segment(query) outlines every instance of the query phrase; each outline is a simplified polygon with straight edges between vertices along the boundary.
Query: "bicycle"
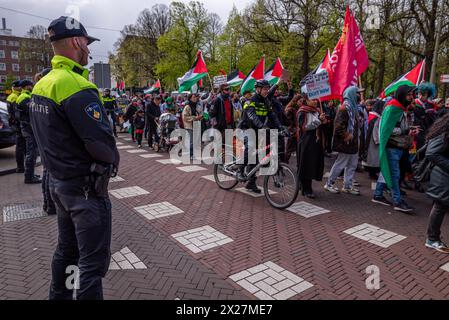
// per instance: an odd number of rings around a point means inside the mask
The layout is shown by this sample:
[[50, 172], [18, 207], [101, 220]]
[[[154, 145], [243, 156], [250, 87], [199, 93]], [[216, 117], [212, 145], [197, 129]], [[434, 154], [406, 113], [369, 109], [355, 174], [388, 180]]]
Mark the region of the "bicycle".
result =
[[[288, 165], [280, 162], [277, 171], [272, 175], [265, 175], [263, 185], [264, 195], [270, 205], [277, 209], [285, 209], [289, 207], [296, 201], [299, 191], [299, 184], [296, 175]], [[277, 150], [272, 150], [273, 143], [260, 150], [256, 150], [257, 154], [261, 151], [271, 150], [250, 172], [245, 172], [244, 177], [239, 179], [239, 174], [244, 158], [243, 156], [237, 159], [234, 153], [230, 154], [222, 153], [222, 159], [232, 159], [230, 163], [215, 164], [214, 169], [214, 177], [215, 181], [219, 187], [224, 190], [231, 190], [236, 187], [239, 183], [247, 183], [262, 167], [266, 167], [270, 163], [270, 159], [277, 156]], [[247, 165], [244, 170], [247, 171]]]

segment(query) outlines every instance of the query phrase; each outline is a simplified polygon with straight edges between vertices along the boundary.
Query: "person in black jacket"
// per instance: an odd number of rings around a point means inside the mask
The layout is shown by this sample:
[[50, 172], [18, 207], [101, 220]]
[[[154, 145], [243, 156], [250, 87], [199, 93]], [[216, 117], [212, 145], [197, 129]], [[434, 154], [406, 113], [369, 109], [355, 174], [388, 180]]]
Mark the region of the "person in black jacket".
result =
[[125, 121], [129, 121], [130, 124], [131, 134], [133, 142], [135, 142], [135, 134], [134, 121], [134, 116], [139, 108], [138, 105], [139, 105], [137, 101], [133, 101], [128, 107], [125, 114], [124, 119]]
[[[295, 93], [293, 89], [290, 80], [287, 84], [289, 89], [289, 93], [288, 96], [281, 96], [278, 89], [279, 85], [277, 84], [272, 87], [269, 92], [268, 97], [272, 106], [273, 111], [275, 112], [277, 117], [279, 121], [282, 126], [287, 127], [288, 125], [288, 120], [285, 111], [287, 105], [293, 98]], [[280, 135], [278, 141], [280, 160], [285, 163], [288, 163], [288, 158], [286, 154], [286, 147], [287, 141], [285, 137]], [[268, 122], [269, 129], [270, 128], [276, 129], [276, 124]]]
[[154, 141], [159, 144], [159, 137], [157, 133], [157, 126], [156, 122], [159, 121], [159, 117], [161, 116], [160, 106], [161, 102], [161, 96], [158, 95], [153, 98], [153, 101], [149, 103], [146, 107], [145, 113], [146, 121], [146, 125], [148, 132], [148, 144], [150, 148], [153, 148], [153, 134], [154, 136]]
[[234, 120], [234, 109], [230, 94], [230, 86], [226, 84], [220, 86], [220, 92], [210, 110], [209, 114], [210, 118], [215, 118], [216, 122], [215, 129], [221, 131], [224, 140], [224, 129], [235, 129]]
[[138, 110], [134, 119], [134, 125], [136, 138], [138, 146], [138, 148], [142, 148], [142, 142], [145, 126], [145, 117], [144, 112], [141, 108], [140, 110]]
[[438, 119], [430, 129], [427, 137], [428, 143], [426, 154], [427, 159], [434, 165], [430, 177], [430, 181], [427, 192], [428, 196], [434, 200], [434, 204], [429, 217], [427, 233], [427, 240], [425, 246], [443, 253], [449, 254], [449, 247], [441, 241], [441, 228], [445, 214], [449, 211], [449, 114], [445, 114], [442, 118]]
[[[269, 96], [270, 88], [269, 82], [265, 80], [258, 80], [255, 84], [256, 93], [249, 102], [245, 103], [243, 111], [242, 120], [239, 125], [239, 129], [246, 130], [251, 129], [256, 130], [256, 137], [259, 129], [268, 129], [268, 123], [271, 123], [273, 129], [277, 129], [283, 131], [283, 134], [288, 135], [287, 131], [281, 124], [276, 114], [272, 109]], [[256, 138], [254, 142], [246, 136], [243, 139], [245, 147], [244, 160], [245, 165], [248, 165], [248, 173], [258, 164], [248, 164], [249, 156], [249, 152], [253, 152], [257, 149], [258, 143]], [[261, 194], [261, 190], [257, 187], [255, 174], [248, 182], [246, 189], [247, 189], [255, 193]], [[244, 167], [242, 167], [240, 175], [242, 179], [244, 175]]]

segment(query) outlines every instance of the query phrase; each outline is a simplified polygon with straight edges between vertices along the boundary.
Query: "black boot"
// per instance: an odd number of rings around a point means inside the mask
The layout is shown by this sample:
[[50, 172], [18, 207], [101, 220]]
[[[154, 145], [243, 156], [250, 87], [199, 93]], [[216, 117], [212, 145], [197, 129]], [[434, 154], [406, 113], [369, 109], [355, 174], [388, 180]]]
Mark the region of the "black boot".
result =
[[246, 189], [252, 192], [259, 194], [263, 193], [262, 192], [258, 187], [256, 183], [252, 181], [251, 181], [246, 185]]
[[24, 183], [27, 184], [38, 184], [42, 183], [42, 181], [39, 177], [35, 176], [31, 176], [33, 177], [25, 177], [25, 179]]

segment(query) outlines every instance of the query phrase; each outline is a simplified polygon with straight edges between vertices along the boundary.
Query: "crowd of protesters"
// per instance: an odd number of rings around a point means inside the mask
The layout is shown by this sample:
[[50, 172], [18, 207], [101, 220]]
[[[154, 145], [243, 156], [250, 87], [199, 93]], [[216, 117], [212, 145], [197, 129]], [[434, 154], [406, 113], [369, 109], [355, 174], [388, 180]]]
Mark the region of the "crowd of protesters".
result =
[[[441, 241], [439, 232], [445, 212], [449, 211], [449, 169], [449, 137], [445, 138], [448, 127], [449, 99], [444, 103], [443, 99], [436, 98], [436, 87], [428, 82], [417, 86], [400, 86], [391, 97], [363, 100], [364, 90], [352, 86], [345, 90], [342, 101], [322, 101], [309, 99], [306, 93], [295, 91], [289, 81], [284, 86], [287, 90], [281, 93], [279, 84], [272, 86], [266, 98], [277, 119], [290, 133], [290, 138], [280, 142], [280, 160], [289, 163], [295, 154], [298, 176], [302, 195], [310, 199], [316, 198], [311, 181], [323, 181], [325, 158], [335, 159], [324, 187], [327, 192], [334, 194], [345, 193], [356, 196], [360, 195], [359, 184], [355, 179], [356, 172], [367, 175], [376, 186], [372, 199], [373, 203], [386, 206], [392, 206], [394, 210], [412, 215], [414, 210], [404, 199], [408, 191], [427, 192], [435, 201], [429, 224], [427, 246], [449, 254], [449, 250]], [[119, 99], [127, 106], [117, 123], [130, 132], [133, 140], [141, 147], [145, 137], [150, 149], [159, 142], [157, 124], [162, 114], [169, 112], [176, 116], [177, 125], [192, 134], [193, 122], [200, 121], [202, 131], [212, 127], [223, 133], [225, 129], [235, 129], [239, 127], [245, 106], [253, 96], [252, 91], [240, 94], [227, 85], [222, 85], [217, 92], [210, 93], [125, 95]], [[424, 188], [423, 181], [415, 180], [412, 164], [417, 161], [417, 154], [427, 151], [428, 168], [434, 168]], [[342, 187], [338, 186], [338, 180], [342, 180]]]

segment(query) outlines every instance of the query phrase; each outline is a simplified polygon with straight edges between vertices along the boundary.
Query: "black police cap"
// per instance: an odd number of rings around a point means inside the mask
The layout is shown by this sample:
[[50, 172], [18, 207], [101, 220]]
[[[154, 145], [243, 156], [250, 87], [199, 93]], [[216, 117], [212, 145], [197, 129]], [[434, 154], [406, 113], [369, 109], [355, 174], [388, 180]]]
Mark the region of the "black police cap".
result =
[[23, 80], [21, 81], [20, 82], [20, 86], [23, 88], [27, 86], [32, 86], [33, 84], [33, 82], [29, 80]]
[[82, 24], [75, 19], [70, 17], [65, 16], [61, 16], [50, 23], [48, 30], [50, 33], [50, 41], [55, 41], [60, 40], [65, 38], [76, 37], [86, 37], [88, 40], [88, 45], [95, 41], [100, 41], [99, 39], [89, 36], [86, 30]]
[[15, 80], [17, 81], [12, 82], [12, 87], [20, 87], [21, 85], [21, 81], [19, 80]]

